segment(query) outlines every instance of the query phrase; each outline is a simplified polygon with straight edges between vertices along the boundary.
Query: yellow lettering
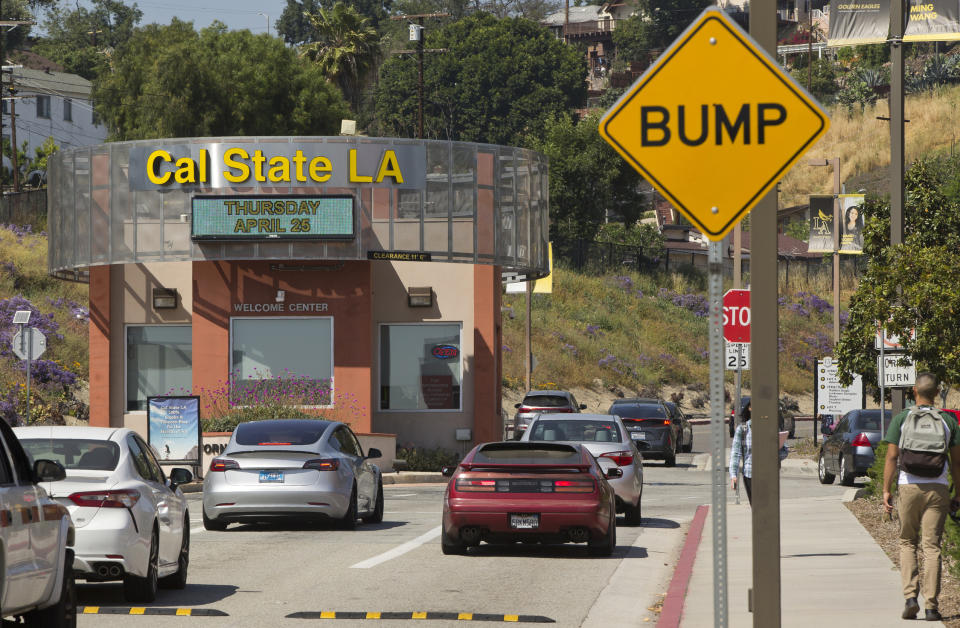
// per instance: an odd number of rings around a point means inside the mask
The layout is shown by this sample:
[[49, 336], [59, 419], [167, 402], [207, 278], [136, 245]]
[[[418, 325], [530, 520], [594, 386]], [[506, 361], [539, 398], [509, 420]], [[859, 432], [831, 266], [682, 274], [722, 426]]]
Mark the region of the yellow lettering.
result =
[[176, 165], [177, 169], [174, 175], [175, 181], [179, 183], [196, 183], [197, 165], [192, 159], [184, 157], [176, 161]]
[[[224, 178], [233, 183], [240, 183], [246, 181], [250, 175], [250, 169], [248, 165], [240, 161], [235, 161], [233, 157], [238, 157], [242, 159], [249, 159], [249, 154], [241, 148], [231, 148], [224, 152], [223, 158], [225, 166], [230, 170], [223, 171]], [[237, 171], [235, 174], [232, 169]]]
[[403, 184], [403, 176], [398, 163], [395, 151], [391, 150], [386, 150], [380, 164], [376, 178], [376, 182], [380, 183], [384, 177], [392, 177], [395, 183], [399, 184]]
[[245, 226], [245, 221], [242, 219], [237, 219], [235, 226], [234, 233], [240, 233], [242, 232], [246, 234], [247, 230]]
[[162, 175], [157, 175], [157, 161], [171, 162], [172, 158], [170, 154], [163, 150], [155, 150], [148, 156], [146, 167], [148, 179], [155, 185], [164, 185], [168, 183], [170, 179], [171, 173], [167, 172]]
[[297, 150], [293, 158], [293, 161], [296, 167], [295, 172], [296, 180], [299, 182], [306, 182], [306, 177], [304, 173], [303, 167], [306, 162], [306, 158], [301, 150]]
[[208, 181], [208, 167], [209, 157], [207, 149], [200, 149], [199, 172], [199, 178], [200, 182], [205, 183]]
[[355, 183], [372, 183], [373, 177], [369, 175], [358, 175], [356, 171], [356, 149], [350, 149], [349, 154], [349, 181]]
[[256, 181], [265, 183], [266, 179], [263, 171], [263, 167], [265, 160], [262, 150], [255, 150], [252, 160], [253, 160], [255, 166], [254, 177]]
[[256, 229], [258, 221], [257, 219], [248, 219], [244, 222], [246, 222], [246, 227], [245, 232], [249, 232], [253, 229]]
[[317, 182], [325, 182], [330, 179], [332, 170], [331, 162], [325, 157], [319, 156], [310, 160], [309, 169], [310, 178]]
[[269, 160], [270, 168], [268, 174], [268, 179], [272, 182], [290, 182], [290, 163], [286, 158], [279, 156], [275, 156]]

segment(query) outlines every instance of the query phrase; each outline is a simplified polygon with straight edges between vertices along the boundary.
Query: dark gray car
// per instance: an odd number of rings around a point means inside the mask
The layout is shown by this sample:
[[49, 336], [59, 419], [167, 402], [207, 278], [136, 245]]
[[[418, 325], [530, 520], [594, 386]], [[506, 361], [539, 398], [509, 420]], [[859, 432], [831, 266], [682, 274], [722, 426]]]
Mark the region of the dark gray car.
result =
[[541, 413], [578, 413], [582, 410], [586, 409], [586, 405], [578, 403], [571, 392], [557, 390], [531, 390], [526, 393], [522, 402], [514, 405], [517, 410], [514, 420], [514, 439], [520, 440], [534, 418]]
[[[865, 475], [874, 461], [874, 452], [882, 437], [881, 432], [880, 409], [869, 410], [859, 409], [850, 411], [842, 417], [831, 434], [826, 428], [820, 428], [825, 437], [818, 456], [818, 474], [821, 484], [831, 484], [839, 475], [841, 485], [852, 485], [855, 477]], [[892, 417], [892, 411], [886, 410], [884, 426], [888, 425]]]
[[680, 423], [671, 418], [671, 414], [662, 401], [646, 398], [636, 398], [632, 399], [617, 399], [610, 407], [607, 413], [619, 416], [628, 430], [632, 439], [645, 459], [663, 459], [666, 466], [674, 466], [676, 462], [676, 455], [680, 448], [682, 433]]

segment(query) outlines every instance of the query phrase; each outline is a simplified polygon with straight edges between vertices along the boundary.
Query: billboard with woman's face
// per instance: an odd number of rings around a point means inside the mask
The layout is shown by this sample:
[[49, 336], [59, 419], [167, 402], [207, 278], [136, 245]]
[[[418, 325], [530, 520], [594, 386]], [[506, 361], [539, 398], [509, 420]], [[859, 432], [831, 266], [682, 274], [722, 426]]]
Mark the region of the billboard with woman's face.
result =
[[839, 200], [842, 214], [840, 253], [851, 254], [863, 254], [863, 207], [865, 199], [864, 195], [840, 195]]

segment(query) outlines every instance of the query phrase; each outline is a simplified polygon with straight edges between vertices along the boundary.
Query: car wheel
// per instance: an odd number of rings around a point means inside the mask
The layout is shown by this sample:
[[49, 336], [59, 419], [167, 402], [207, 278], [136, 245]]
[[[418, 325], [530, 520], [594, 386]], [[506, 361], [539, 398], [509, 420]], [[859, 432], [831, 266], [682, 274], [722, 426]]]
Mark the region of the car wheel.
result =
[[461, 540], [449, 538], [444, 524], [443, 524], [441, 535], [441, 547], [443, 555], [462, 555], [466, 554], [466, 545]]
[[344, 530], [352, 530], [356, 528], [357, 514], [357, 489], [354, 483], [352, 490], [347, 511], [342, 518], [338, 520], [338, 527]]
[[157, 529], [154, 527], [151, 537], [146, 577], [126, 575], [123, 582], [125, 599], [130, 602], [153, 602], [156, 598], [158, 587], [159, 542]]
[[686, 453], [691, 453], [693, 450], [693, 433], [691, 428], [688, 444], [687, 445], [683, 447], [682, 451]]
[[378, 481], [377, 495], [375, 507], [373, 512], [363, 517], [363, 521], [366, 523], [379, 523], [383, 521], [384, 509], [384, 499], [382, 479]]
[[178, 571], [161, 579], [159, 583], [162, 588], [182, 590], [186, 587], [189, 562], [190, 532], [190, 525], [189, 514], [187, 513], [184, 518], [181, 548], [178, 558]]
[[629, 526], [637, 526], [641, 525], [642, 518], [641, 513], [642, 494], [638, 498], [637, 502], [635, 506], [629, 505], [624, 505], [625, 523]]
[[832, 484], [835, 479], [835, 475], [828, 472], [827, 473], [825, 459], [822, 449], [818, 458], [818, 476], [821, 484]]
[[29, 627], [44, 628], [76, 628], [76, 591], [73, 571], [74, 551], [67, 548], [66, 553], [60, 596], [56, 604], [41, 610], [32, 611], [25, 616], [25, 625]]
[[218, 521], [215, 519], [210, 519], [206, 514], [205, 510], [202, 510], [202, 517], [204, 529], [208, 531], [226, 531], [228, 523]]
[[605, 557], [610, 556], [614, 553], [616, 546], [616, 528], [615, 521], [612, 517], [608, 527], [608, 533], [596, 541], [592, 540], [588, 541], [588, 551], [591, 556]]
[[795, 419], [791, 424], [790, 430], [789, 430], [788, 434], [788, 438], [793, 439], [795, 438]]
[[846, 486], [852, 486], [854, 482], [856, 475], [855, 473], [848, 473], [847, 462], [847, 456], [841, 455], [839, 468], [840, 484]]

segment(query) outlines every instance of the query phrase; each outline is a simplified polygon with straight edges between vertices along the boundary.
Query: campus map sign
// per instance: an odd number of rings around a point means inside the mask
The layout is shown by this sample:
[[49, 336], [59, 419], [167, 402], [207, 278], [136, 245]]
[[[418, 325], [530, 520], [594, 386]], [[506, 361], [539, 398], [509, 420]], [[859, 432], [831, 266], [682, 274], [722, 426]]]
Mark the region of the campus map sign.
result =
[[317, 196], [193, 196], [192, 201], [192, 240], [295, 239], [351, 239], [355, 236], [354, 197], [349, 195]]

